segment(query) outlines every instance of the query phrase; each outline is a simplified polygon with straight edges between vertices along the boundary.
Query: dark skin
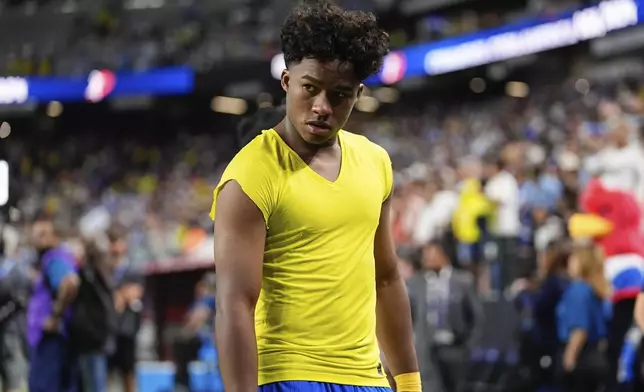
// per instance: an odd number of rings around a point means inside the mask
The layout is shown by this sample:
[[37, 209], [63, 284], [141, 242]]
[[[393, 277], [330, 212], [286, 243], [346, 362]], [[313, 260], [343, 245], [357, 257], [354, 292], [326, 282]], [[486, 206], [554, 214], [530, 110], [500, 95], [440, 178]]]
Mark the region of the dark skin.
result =
[[274, 128], [284, 141], [316, 172], [331, 182], [337, 179], [341, 165], [341, 147], [338, 142], [337, 134], [346, 123], [354, 107], [364, 88], [361, 82], [354, 77], [352, 65], [336, 61], [323, 63], [313, 59], [304, 59], [300, 63], [292, 64], [282, 73], [281, 84], [286, 94], [286, 105], [287, 117]]
[[[215, 237], [215, 256], [217, 271], [217, 287], [216, 340], [221, 357], [220, 368], [226, 392], [256, 392], [258, 384], [257, 350], [254, 325], [254, 312], [261, 288], [264, 247], [267, 233], [266, 223], [260, 210], [246, 195], [236, 181], [229, 181], [220, 192], [216, 204]], [[351, 67], [334, 62], [324, 63], [311, 59], [306, 59], [299, 63], [291, 64], [282, 76], [282, 85], [287, 94], [287, 116], [275, 129], [285, 142], [317, 173], [331, 182], [338, 178], [341, 165], [341, 148], [336, 135], [345, 124], [363, 88], [362, 84], [353, 75]], [[379, 226], [375, 236], [375, 249], [377, 301], [377, 336], [393, 375], [418, 371], [412, 333], [410, 306], [404, 282], [398, 272], [397, 259], [390, 229], [391, 203], [389, 199], [382, 204]], [[387, 317], [394, 313], [397, 317]]]

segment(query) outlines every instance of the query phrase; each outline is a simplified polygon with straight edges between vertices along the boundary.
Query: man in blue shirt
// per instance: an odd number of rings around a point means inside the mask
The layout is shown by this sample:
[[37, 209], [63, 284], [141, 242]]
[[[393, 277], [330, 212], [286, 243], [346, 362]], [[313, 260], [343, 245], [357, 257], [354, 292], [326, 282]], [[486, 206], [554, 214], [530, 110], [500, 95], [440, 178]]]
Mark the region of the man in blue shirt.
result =
[[188, 370], [189, 363], [197, 359], [199, 351], [203, 344], [212, 340], [214, 329], [215, 299], [214, 295], [215, 285], [215, 278], [214, 273], [206, 273], [196, 287], [195, 294], [195, 300], [187, 315], [180, 337], [173, 343], [173, 357], [176, 369], [175, 382], [176, 390], [181, 391], [187, 391], [191, 390]]
[[27, 318], [27, 340], [30, 351], [29, 392], [69, 392], [76, 391], [78, 384], [75, 361], [70, 352], [69, 342], [65, 335], [66, 320], [69, 306], [75, 298], [79, 285], [79, 280], [76, 270], [76, 264], [71, 252], [62, 245], [59, 233], [50, 219], [38, 219], [32, 226], [32, 238], [33, 244], [39, 255], [33, 287], [33, 293], [28, 305]]

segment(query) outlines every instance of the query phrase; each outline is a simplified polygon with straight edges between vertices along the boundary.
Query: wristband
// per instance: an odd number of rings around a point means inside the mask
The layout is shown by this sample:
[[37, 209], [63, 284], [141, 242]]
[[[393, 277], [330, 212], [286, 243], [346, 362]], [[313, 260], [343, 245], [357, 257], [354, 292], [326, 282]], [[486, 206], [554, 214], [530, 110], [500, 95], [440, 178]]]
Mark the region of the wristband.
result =
[[414, 372], [412, 373], [407, 373], [401, 374], [394, 376], [394, 380], [396, 384], [396, 392], [422, 392], [421, 377], [420, 372]]

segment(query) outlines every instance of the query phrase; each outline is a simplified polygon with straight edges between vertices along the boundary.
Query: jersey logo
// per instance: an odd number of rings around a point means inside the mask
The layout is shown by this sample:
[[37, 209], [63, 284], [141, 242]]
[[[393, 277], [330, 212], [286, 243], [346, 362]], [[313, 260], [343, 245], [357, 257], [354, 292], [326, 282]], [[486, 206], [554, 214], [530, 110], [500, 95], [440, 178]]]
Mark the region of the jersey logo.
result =
[[377, 371], [379, 375], [384, 375], [383, 367], [382, 363], [379, 363], [377, 367]]

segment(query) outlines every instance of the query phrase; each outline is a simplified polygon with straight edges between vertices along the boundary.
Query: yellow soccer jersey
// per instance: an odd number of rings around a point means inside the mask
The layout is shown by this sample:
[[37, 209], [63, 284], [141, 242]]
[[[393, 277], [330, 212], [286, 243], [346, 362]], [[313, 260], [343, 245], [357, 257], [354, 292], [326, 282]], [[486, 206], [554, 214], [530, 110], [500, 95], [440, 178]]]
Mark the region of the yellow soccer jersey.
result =
[[[267, 226], [261, 293], [256, 307], [255, 320], [259, 361], [259, 384], [298, 380], [365, 386], [389, 386], [380, 364], [379, 349], [376, 337], [376, 300], [374, 239], [383, 203], [391, 193], [393, 183], [391, 163], [386, 151], [365, 138], [342, 130], [338, 135], [342, 153], [342, 163], [337, 181], [330, 182], [313, 171], [280, 137], [275, 130], [265, 130], [235, 156], [226, 169], [214, 193], [215, 202], [219, 191], [227, 181], [235, 180], [262, 212]], [[215, 203], [210, 216], [215, 219]]]

